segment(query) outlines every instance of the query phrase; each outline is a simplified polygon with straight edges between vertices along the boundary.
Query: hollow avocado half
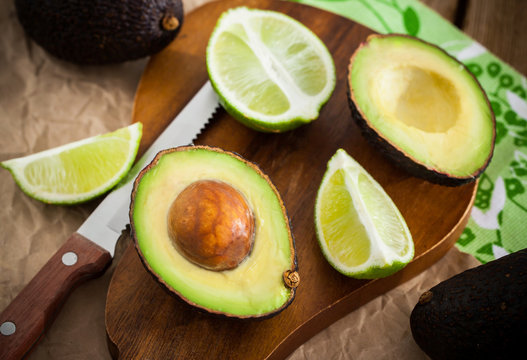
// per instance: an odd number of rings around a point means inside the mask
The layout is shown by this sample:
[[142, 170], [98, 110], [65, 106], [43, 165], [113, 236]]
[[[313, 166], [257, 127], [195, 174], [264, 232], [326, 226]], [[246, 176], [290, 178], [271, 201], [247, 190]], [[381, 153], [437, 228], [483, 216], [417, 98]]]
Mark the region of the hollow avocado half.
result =
[[439, 184], [454, 186], [474, 181], [487, 167], [493, 155], [496, 131], [495, 118], [487, 97], [477, 80], [464, 65], [437, 46], [406, 35], [392, 34], [388, 35], [371, 35], [360, 45], [351, 58], [348, 70], [348, 98], [353, 117], [358, 123], [366, 137], [393, 161], [414, 175]]
[[278, 314], [293, 301], [299, 278], [293, 238], [287, 213], [279, 193], [268, 177], [254, 164], [234, 153], [208, 146], [187, 146], [161, 151], [148, 166], [140, 172], [135, 181], [130, 209], [132, 236], [138, 253], [146, 268], [161, 285], [191, 305], [211, 313], [240, 318], [263, 318]]

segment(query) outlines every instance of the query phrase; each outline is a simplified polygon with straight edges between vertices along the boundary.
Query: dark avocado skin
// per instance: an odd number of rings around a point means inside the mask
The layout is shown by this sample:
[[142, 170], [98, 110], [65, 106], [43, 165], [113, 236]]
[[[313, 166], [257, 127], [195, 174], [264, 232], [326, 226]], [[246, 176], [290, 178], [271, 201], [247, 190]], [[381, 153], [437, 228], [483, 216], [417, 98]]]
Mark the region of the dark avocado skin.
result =
[[[405, 152], [395, 146], [384, 138], [379, 132], [372, 128], [353, 99], [350, 78], [352, 62], [348, 68], [347, 85], [347, 97], [352, 117], [356, 122], [367, 140], [377, 149], [395, 164], [414, 176], [419, 177], [436, 184], [453, 187], [463, 185], [475, 181], [487, 168], [492, 158], [494, 149], [494, 141], [496, 134], [495, 127], [495, 117], [492, 111], [493, 133], [493, 146], [488, 158], [484, 165], [471, 175], [466, 177], [456, 177], [450, 174], [441, 172], [435, 169], [429, 168], [409, 157]], [[402, 34], [388, 34], [386, 35], [372, 35], [372, 37], [413, 37]], [[480, 88], [490, 110], [490, 104], [486, 95], [481, 86], [475, 77], [471, 75]], [[442, 49], [431, 43], [426, 44], [437, 48], [448, 56], [452, 57]], [[469, 71], [462, 63], [459, 64]], [[366, 42], [360, 46], [365, 46]], [[418, 39], [419, 41], [424, 42], [423, 40]], [[353, 56], [351, 61], [353, 62]]]
[[477, 173], [470, 177], [462, 178], [458, 178], [430, 169], [423, 165], [413, 160], [402, 151], [394, 146], [385, 139], [376, 131], [368, 125], [368, 123], [362, 116], [348, 94], [348, 101], [351, 111], [351, 115], [356, 122], [365, 138], [369, 141], [369, 143], [377, 149], [395, 165], [403, 169], [414, 176], [421, 178], [436, 184], [448, 186], [458, 186], [469, 183], [476, 180], [479, 175], [484, 171], [484, 168], [480, 169]]
[[[181, 0], [127, 0], [123, 1], [105, 0], [14, 0], [18, 18], [27, 35], [43, 48], [55, 57], [74, 63], [81, 64], [98, 65], [128, 61], [151, 55], [161, 50], [171, 42], [180, 29], [183, 18], [183, 6]], [[167, 14], [174, 14], [179, 21], [180, 26], [171, 31], [163, 30], [162, 19]]]
[[430, 169], [408, 157], [404, 152], [393, 145], [389, 142], [370, 126], [360, 113], [355, 104], [351, 99], [351, 95], [348, 95], [348, 101], [352, 116], [360, 128], [362, 133], [372, 146], [377, 149], [395, 165], [403, 169], [412, 175], [426, 180], [436, 184], [452, 187], [474, 182], [486, 168], [490, 160], [486, 163], [485, 167], [480, 168], [478, 172], [469, 177], [462, 178], [456, 177]]
[[508, 359], [523, 358], [518, 354], [525, 354], [525, 346], [527, 339], [527, 248], [461, 273], [437, 285], [423, 294], [411, 313], [410, 322], [412, 334], [416, 342], [427, 355], [434, 359]]

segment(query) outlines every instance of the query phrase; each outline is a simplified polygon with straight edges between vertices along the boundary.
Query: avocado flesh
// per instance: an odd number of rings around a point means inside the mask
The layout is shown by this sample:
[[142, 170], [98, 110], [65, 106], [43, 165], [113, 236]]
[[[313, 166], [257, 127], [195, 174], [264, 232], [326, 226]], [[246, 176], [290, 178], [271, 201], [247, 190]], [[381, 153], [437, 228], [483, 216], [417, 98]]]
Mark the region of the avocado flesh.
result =
[[454, 178], [475, 178], [487, 165], [493, 152], [495, 132], [495, 120], [486, 96], [475, 79], [464, 66], [439, 48], [411, 37], [394, 35], [372, 36], [361, 47], [352, 58], [349, 76], [350, 96], [360, 115], [369, 127], [394, 148], [408, 158], [422, 165], [425, 169]]
[[[282, 277], [284, 272], [296, 268], [289, 224], [283, 210], [281, 201], [266, 179], [245, 162], [224, 152], [213, 151], [202, 147], [192, 147], [188, 150], [170, 152], [153, 161], [153, 165], [142, 176], [136, 188], [131, 214], [135, 239], [140, 253], [150, 269], [160, 281], [188, 302], [209, 311], [243, 317], [257, 316], [272, 313], [286, 306], [292, 299], [294, 291], [285, 285]], [[252, 250], [239, 266], [231, 270], [221, 271], [211, 271], [194, 264], [181, 255], [171, 241], [167, 231], [167, 216], [170, 206], [179, 193], [189, 185], [199, 179], [212, 179], [222, 181], [236, 188], [245, 198], [254, 213], [255, 221], [255, 236]]]

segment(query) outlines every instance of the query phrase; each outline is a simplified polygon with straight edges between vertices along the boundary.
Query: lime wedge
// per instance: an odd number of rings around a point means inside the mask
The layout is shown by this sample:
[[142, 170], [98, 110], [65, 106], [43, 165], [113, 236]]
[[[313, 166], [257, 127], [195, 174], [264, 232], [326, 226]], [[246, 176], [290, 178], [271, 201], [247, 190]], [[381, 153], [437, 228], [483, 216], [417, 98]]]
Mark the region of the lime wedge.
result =
[[57, 204], [73, 204], [87, 201], [105, 193], [118, 183], [127, 173], [131, 167], [136, 156], [142, 134], [142, 123], [135, 123], [127, 127], [119, 129], [113, 132], [88, 138], [27, 156], [1, 162], [0, 165], [10, 171], [17, 185], [29, 196], [46, 203]]
[[371, 279], [389, 276], [402, 268], [411, 261], [414, 255], [414, 246], [411, 234], [404, 219], [394, 203], [384, 190], [361, 165], [343, 150], [339, 149], [328, 163], [326, 172], [318, 191], [315, 208], [315, 223], [319, 244], [323, 254], [331, 265], [338, 271], [348, 276], [361, 279]]
[[247, 126], [264, 132], [282, 132], [312, 121], [318, 117], [320, 109], [328, 100], [334, 89], [336, 79], [333, 59], [322, 41], [304, 25], [290, 17], [278, 12], [238, 7], [227, 11], [221, 15], [209, 40], [206, 57], [209, 78], [225, 109], [236, 119]]

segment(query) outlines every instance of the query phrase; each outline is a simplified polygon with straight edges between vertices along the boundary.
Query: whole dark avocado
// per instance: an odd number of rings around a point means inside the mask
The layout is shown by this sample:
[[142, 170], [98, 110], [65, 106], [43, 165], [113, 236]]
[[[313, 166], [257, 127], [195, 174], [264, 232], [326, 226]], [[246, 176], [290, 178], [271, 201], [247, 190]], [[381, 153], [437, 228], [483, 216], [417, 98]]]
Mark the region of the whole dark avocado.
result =
[[122, 1], [104, 0], [83, 1], [79, 0], [14, 0], [18, 18], [27, 35], [48, 52], [56, 57], [74, 63], [96, 65], [122, 62], [136, 59], [151, 55], [159, 51], [169, 44], [177, 34], [183, 21], [183, 6], [181, 0], [126, 0]]
[[411, 314], [410, 321], [412, 334], [416, 342], [427, 355], [434, 359], [512, 359], [524, 352], [527, 333], [527, 248], [482, 265], [465, 271], [439, 284], [422, 294]]

